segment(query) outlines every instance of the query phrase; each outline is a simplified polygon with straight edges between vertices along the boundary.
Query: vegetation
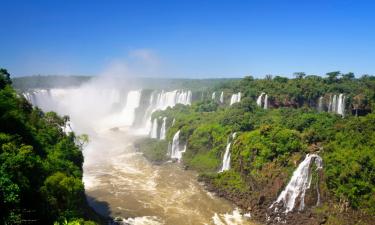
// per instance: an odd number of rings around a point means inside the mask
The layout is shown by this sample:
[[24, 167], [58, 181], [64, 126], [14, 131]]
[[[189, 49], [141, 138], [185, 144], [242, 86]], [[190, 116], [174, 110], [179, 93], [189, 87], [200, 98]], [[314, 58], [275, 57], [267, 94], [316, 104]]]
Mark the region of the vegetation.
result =
[[84, 186], [82, 182], [82, 170], [83, 158], [79, 138], [72, 132], [65, 135], [63, 128], [68, 121], [69, 117], [61, 117], [53, 112], [44, 113], [39, 108], [33, 108], [24, 98], [19, 96], [11, 86], [10, 74], [4, 69], [0, 69], [0, 224], [21, 224], [26, 223], [43, 224], [72, 224], [68, 221], [79, 221], [73, 224], [86, 224], [82, 218], [86, 218], [90, 211], [87, 205], [84, 193]]
[[[303, 73], [296, 73], [296, 79], [290, 79], [278, 76], [274, 77], [269, 76], [265, 79], [256, 79], [249, 77], [219, 85], [210, 91], [219, 93], [224, 90], [224, 102], [228, 102], [232, 93], [243, 92], [241, 102], [229, 106], [219, 102], [219, 98], [212, 100], [210, 96], [189, 106], [176, 105], [178, 106], [154, 113], [153, 118], [166, 117], [170, 120], [175, 119], [174, 126], [168, 125], [167, 141], [171, 141], [175, 132], [181, 129], [180, 142], [187, 143], [187, 151], [183, 155], [183, 163], [189, 168], [199, 171], [202, 179], [208, 182], [216, 188], [230, 195], [240, 193], [255, 197], [274, 185], [270, 180], [282, 180], [281, 185], [286, 184], [295, 168], [308, 152], [315, 152], [322, 156], [324, 164], [322, 190], [330, 201], [337, 205], [345, 204], [351, 209], [372, 217], [375, 215], [375, 76], [365, 75], [356, 79], [352, 73], [331, 72], [324, 78], [312, 75], [307, 76]], [[344, 118], [335, 114], [317, 110], [318, 101], [321, 96], [328, 98], [333, 94], [346, 94], [345, 107], [347, 112]], [[225, 147], [228, 142], [232, 142], [231, 153], [231, 170], [219, 174]], [[270, 106], [267, 110], [255, 105], [255, 101], [262, 91], [268, 94]], [[349, 110], [363, 110], [364, 116], [358, 117]], [[281, 186], [271, 194], [273, 200], [282, 187]], [[233, 132], [237, 132], [237, 138], [232, 138]]]

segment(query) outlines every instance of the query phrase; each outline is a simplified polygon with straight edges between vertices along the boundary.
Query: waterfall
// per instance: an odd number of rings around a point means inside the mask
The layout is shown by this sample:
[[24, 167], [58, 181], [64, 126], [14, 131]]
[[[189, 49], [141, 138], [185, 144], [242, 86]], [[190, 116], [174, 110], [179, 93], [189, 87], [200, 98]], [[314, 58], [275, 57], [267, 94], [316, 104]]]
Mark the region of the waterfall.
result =
[[216, 94], [216, 92], [213, 92], [211, 98], [213, 100], [215, 100]]
[[241, 98], [241, 92], [236, 93], [238, 94], [232, 94], [231, 101], [230, 100], [230, 105], [234, 104], [235, 103], [240, 102]]
[[150, 133], [150, 132], [152, 128], [152, 124], [151, 117], [152, 113], [158, 110], [164, 110], [168, 108], [169, 107], [174, 107], [176, 104], [191, 105], [192, 99], [192, 92], [189, 90], [185, 91], [183, 90], [165, 91], [163, 90], [158, 92], [156, 91], [153, 92], [150, 97], [149, 105], [146, 110], [143, 120], [143, 124], [145, 134], [146, 133]]
[[165, 140], [166, 136], [166, 123], [167, 117], [165, 117], [164, 116], [163, 121], [160, 131], [160, 140]]
[[339, 94], [339, 96], [335, 95], [333, 95], [330, 99], [328, 110], [330, 112], [332, 112], [341, 115], [343, 118], [345, 114], [345, 95], [343, 94]]
[[[228, 141], [225, 152], [223, 158], [221, 171], [220, 169], [220, 172], [222, 172], [230, 169], [230, 160], [231, 156], [230, 151], [231, 143], [228, 139]], [[231, 135], [232, 141], [236, 138], [237, 132], [235, 132]]]
[[223, 103], [224, 101], [224, 95], [223, 97], [224, 93], [222, 92], [221, 91], [220, 98], [220, 103]]
[[157, 133], [158, 127], [158, 123], [156, 118], [154, 118], [152, 125], [150, 136], [150, 138], [156, 139], [158, 134]]
[[338, 98], [337, 114], [339, 114], [343, 117], [344, 117], [345, 111], [345, 96], [342, 94], [340, 94]]
[[323, 111], [323, 96], [321, 96], [320, 98], [319, 96], [318, 105], [318, 111], [321, 112]]
[[230, 169], [230, 152], [231, 142], [227, 142], [229, 143], [227, 144], [223, 159], [222, 166], [222, 167], [220, 171], [221, 172], [225, 171]]
[[174, 126], [176, 119], [175, 121], [175, 117], [172, 122], [172, 125], [170, 126]]
[[311, 163], [314, 162], [317, 167], [317, 170], [322, 169], [322, 158], [315, 154], [307, 154], [303, 162], [301, 162], [297, 168], [293, 173], [293, 175], [291, 179], [285, 188], [280, 194], [277, 199], [269, 208], [276, 206], [275, 211], [276, 213], [278, 210], [277, 205], [281, 203], [285, 209], [285, 214], [291, 211], [295, 208], [297, 198], [299, 198], [300, 202], [299, 206], [299, 210], [303, 210], [305, 205], [304, 204], [304, 199], [306, 190], [310, 188], [312, 176], [311, 171]]
[[263, 95], [265, 95], [264, 91], [263, 93], [262, 91], [261, 95], [258, 96], [256, 103], [259, 107], [262, 107], [262, 101]]
[[336, 114], [337, 110], [337, 95], [333, 95], [332, 100], [332, 112], [335, 112]]
[[123, 118], [122, 122], [121, 120], [122, 125], [130, 126], [133, 125], [135, 118], [135, 110], [139, 107], [140, 103], [141, 95], [141, 91], [139, 90], [135, 91], [129, 91], [127, 95], [127, 97], [126, 104], [121, 113]]
[[268, 96], [266, 93], [264, 100], [264, 109], [268, 109]]
[[179, 140], [180, 130], [178, 130], [173, 137], [173, 139], [171, 149], [171, 158], [174, 159], [178, 159], [176, 160], [180, 161], [182, 157], [182, 153], [186, 151], [186, 144], [182, 150], [180, 150], [180, 145]]

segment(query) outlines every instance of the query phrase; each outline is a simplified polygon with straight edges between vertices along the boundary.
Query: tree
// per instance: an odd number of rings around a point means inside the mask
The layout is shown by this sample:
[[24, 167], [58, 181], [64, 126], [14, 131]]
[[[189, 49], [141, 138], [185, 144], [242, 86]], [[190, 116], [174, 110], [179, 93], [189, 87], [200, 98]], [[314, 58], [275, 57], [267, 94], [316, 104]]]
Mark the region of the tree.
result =
[[2, 89], [7, 85], [11, 85], [12, 83], [10, 76], [10, 75], [6, 69], [0, 68], [0, 89]]
[[329, 83], [333, 83], [337, 81], [338, 79], [339, 74], [340, 76], [340, 71], [336, 71], [332, 72], [329, 72], [325, 74], [329, 77], [328, 78]]
[[295, 72], [293, 75], [298, 79], [302, 79], [307, 75], [303, 72]]
[[350, 72], [346, 74], [342, 74], [342, 79], [345, 80], [353, 80], [355, 77], [354, 73]]

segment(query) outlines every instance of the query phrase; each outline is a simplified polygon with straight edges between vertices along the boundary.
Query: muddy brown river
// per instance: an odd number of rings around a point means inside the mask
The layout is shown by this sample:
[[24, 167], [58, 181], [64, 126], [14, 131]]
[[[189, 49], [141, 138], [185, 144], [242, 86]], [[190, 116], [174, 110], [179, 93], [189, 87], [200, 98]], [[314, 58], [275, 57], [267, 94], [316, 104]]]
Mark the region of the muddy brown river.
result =
[[197, 174], [191, 171], [183, 170], [178, 163], [166, 163], [162, 165], [155, 165], [146, 160], [141, 153], [135, 151], [133, 144], [135, 137], [124, 131], [104, 131], [93, 137], [84, 151], [85, 160], [84, 167], [84, 180], [87, 196], [92, 207], [103, 215], [125, 218], [123, 223], [136, 224], [168, 224], [172, 225], [197, 224], [255, 224], [249, 220], [247, 212], [240, 212], [233, 204], [206, 191], [202, 185], [197, 182]]

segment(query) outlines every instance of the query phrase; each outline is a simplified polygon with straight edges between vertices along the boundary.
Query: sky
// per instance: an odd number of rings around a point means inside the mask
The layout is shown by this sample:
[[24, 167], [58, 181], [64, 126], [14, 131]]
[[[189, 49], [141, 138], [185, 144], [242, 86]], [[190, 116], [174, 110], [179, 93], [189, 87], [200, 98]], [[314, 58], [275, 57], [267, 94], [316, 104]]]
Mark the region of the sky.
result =
[[290, 76], [295, 72], [303, 71], [309, 74], [323, 75], [331, 71], [354, 72], [358, 76], [364, 74], [375, 74], [375, 1], [371, 0], [249, 0], [245, 1], [233, 0], [193, 0], [185, 1], [147, 0], [88, 1], [72, 0], [0, 0], [0, 67], [5, 67], [14, 76], [20, 76], [40, 74], [69, 75], [99, 75], [105, 73], [132, 73], [136, 76], [152, 76], [188, 78], [241, 77], [248, 75], [262, 77], [267, 74]]

